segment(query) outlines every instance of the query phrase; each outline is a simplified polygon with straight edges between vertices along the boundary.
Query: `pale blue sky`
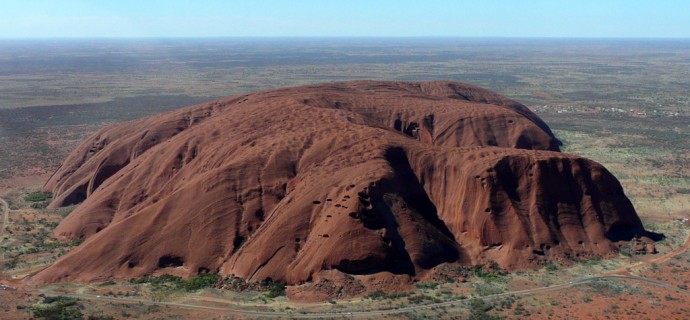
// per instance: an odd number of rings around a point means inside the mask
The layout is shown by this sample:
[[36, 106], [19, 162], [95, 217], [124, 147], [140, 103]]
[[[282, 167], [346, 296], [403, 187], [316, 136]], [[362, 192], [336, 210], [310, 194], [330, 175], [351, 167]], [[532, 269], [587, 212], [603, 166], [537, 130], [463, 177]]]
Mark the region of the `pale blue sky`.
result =
[[201, 0], [162, 1], [155, 0], [0, 0], [0, 38], [109, 37], [282, 37], [343, 36], [404, 37], [408, 36], [469, 37], [665, 37], [690, 38], [690, 1], [678, 0], [551, 0], [487, 0], [481, 1], [421, 0], [417, 1], [397, 0], [291, 0], [243, 0], [239, 1]]

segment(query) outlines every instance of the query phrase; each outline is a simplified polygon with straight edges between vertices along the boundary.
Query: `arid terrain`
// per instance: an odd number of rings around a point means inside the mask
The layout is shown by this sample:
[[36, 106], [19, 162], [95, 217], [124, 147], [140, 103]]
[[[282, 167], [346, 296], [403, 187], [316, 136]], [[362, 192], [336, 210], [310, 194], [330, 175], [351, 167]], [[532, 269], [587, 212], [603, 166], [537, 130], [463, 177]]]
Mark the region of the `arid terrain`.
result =
[[[226, 318], [290, 317], [421, 318], [427, 317], [458, 318], [474, 317], [575, 319], [580, 318], [683, 319], [688, 314], [690, 253], [686, 252], [690, 213], [690, 85], [683, 75], [689, 73], [688, 42], [665, 40], [429, 40], [354, 40], [350, 42], [307, 40], [293, 43], [241, 40], [133, 42], [101, 42], [51, 43], [11, 41], [0, 43], [0, 190], [3, 230], [0, 240], [0, 293], [1, 319], [22, 319], [47, 311], [62, 310], [97, 317], [154, 319], [179, 317]], [[508, 270], [487, 263], [480, 267], [438, 268], [404, 292], [372, 291], [362, 295], [347, 277], [331, 274], [312, 279], [327, 300], [323, 302], [300, 301], [300, 288], [270, 282], [248, 283], [239, 278], [193, 277], [187, 280], [174, 277], [139, 277], [86, 284], [72, 283], [36, 285], [22, 281], [84, 244], [79, 237], [56, 239], [53, 229], [78, 206], [46, 208], [54, 194], [41, 193], [44, 185], [78, 144], [104, 126], [226, 96], [279, 87], [354, 79], [376, 79], [417, 81], [442, 79], [474, 83], [525, 104], [549, 125], [565, 153], [588, 158], [604, 165], [619, 181], [637, 211], [646, 230], [665, 235], [652, 250], [637, 242], [626, 243], [617, 257], [554, 261], [535, 268]]]

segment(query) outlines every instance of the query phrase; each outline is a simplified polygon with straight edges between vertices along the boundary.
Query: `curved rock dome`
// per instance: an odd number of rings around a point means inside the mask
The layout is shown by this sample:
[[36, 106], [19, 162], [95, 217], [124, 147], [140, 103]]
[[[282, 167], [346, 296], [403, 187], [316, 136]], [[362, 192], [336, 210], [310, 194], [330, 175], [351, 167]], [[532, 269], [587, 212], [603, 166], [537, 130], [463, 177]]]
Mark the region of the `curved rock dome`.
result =
[[617, 251], [612, 242], [647, 233], [616, 178], [597, 162], [559, 152], [558, 142], [546, 124], [521, 104], [472, 85], [441, 81], [417, 83], [370, 81], [355, 81], [274, 90], [227, 98], [105, 128], [84, 141], [67, 159], [44, 187], [55, 194], [54, 207], [83, 202], [55, 229], [60, 239], [86, 238], [84, 243], [32, 278], [34, 282], [128, 279], [155, 272], [171, 272], [184, 276], [211, 271], [255, 281], [269, 279], [297, 285], [324, 270], [336, 269], [353, 275], [386, 272], [420, 277], [442, 262], [470, 265], [494, 261], [509, 269], [533, 266], [541, 260], [569, 256], [604, 256]]

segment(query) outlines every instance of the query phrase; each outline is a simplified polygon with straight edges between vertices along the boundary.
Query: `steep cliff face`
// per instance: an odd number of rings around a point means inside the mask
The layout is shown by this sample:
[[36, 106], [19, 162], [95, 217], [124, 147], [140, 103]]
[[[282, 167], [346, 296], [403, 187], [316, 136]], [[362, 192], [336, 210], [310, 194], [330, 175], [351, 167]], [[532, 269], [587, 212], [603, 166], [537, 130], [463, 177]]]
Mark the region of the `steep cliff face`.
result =
[[492, 260], [509, 269], [526, 265], [542, 257], [570, 255], [574, 257], [599, 256], [606, 255], [614, 250], [610, 242], [646, 234], [639, 219], [617, 180], [601, 165], [589, 160], [556, 152], [492, 148], [478, 148], [461, 152], [432, 153], [425, 151], [410, 154], [413, 169], [424, 183], [424, 188], [434, 203], [438, 204], [439, 215], [459, 243], [463, 244], [473, 264]]
[[208, 271], [255, 280], [272, 279], [293, 284], [305, 282], [321, 270], [335, 269], [355, 275], [383, 272], [420, 277], [440, 263], [477, 264], [495, 260], [508, 269], [525, 267], [553, 257], [576, 256], [603, 256], [616, 251], [611, 242], [646, 234], [633, 208], [616, 179], [598, 163], [558, 152], [558, 142], [544, 122], [520, 104], [477, 87], [455, 82], [406, 83], [373, 81], [355, 81], [275, 90], [224, 99], [144, 119], [107, 127], [89, 138], [70, 155], [44, 188], [55, 193], [53, 207], [82, 202], [55, 230], [60, 239], [87, 238], [83, 244], [31, 279], [35, 282], [127, 279], [154, 272], [167, 272], [185, 276]]

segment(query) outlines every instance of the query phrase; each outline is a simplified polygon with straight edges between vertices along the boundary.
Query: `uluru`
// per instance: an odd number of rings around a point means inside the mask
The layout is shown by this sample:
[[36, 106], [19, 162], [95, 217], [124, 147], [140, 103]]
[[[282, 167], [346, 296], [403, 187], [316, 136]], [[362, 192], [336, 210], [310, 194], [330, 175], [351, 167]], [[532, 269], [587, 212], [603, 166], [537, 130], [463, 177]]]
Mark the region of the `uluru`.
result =
[[332, 270], [351, 275], [405, 275], [412, 279], [422, 279], [432, 270], [442, 264], [469, 266], [495, 262], [507, 270], [534, 267], [552, 259], [608, 256], [617, 252], [616, 242], [648, 234], [617, 179], [599, 163], [559, 151], [559, 142], [545, 122], [520, 103], [470, 84], [443, 81], [423, 82], [354, 81], [279, 89], [221, 99], [142, 119], [112, 125], [99, 130], [73, 151], [44, 187], [55, 195], [51, 207], [80, 204], [54, 231], [63, 240], [85, 238], [83, 243], [29, 280], [35, 282], [126, 280], [157, 272], [188, 276], [208, 272], [255, 281], [270, 280], [299, 285]]

